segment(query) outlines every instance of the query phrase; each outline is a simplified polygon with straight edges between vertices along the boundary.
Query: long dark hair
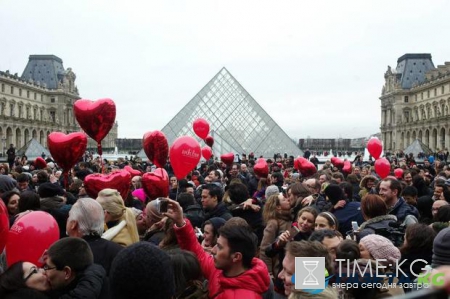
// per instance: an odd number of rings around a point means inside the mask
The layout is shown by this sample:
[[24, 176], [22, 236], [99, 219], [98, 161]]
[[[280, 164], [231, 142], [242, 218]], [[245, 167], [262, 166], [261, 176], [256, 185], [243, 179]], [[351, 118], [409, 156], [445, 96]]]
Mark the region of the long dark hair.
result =
[[11, 293], [24, 288], [27, 288], [23, 276], [24, 276], [23, 267], [23, 262], [21, 261], [15, 263], [9, 267], [8, 267], [6, 271], [0, 275], [0, 298], [5, 298], [6, 294]]
[[436, 235], [434, 229], [424, 224], [420, 223], [416, 223], [407, 227], [405, 235], [406, 244], [402, 245], [400, 249], [402, 255], [408, 253], [412, 254], [417, 253], [423, 253], [432, 252], [433, 246], [433, 242]]
[[171, 259], [174, 273], [175, 284], [176, 294], [179, 294], [185, 290], [193, 281], [198, 280], [202, 280], [202, 274], [201, 270], [200, 265], [195, 255], [188, 251], [177, 249], [167, 251]]

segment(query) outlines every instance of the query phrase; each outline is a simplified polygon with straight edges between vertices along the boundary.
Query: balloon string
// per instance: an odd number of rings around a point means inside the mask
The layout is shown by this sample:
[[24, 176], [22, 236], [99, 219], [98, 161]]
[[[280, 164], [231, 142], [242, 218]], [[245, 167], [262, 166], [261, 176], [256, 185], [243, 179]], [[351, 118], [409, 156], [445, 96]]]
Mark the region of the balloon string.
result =
[[101, 165], [101, 173], [104, 174], [103, 162], [102, 155], [102, 148], [101, 143], [98, 143], [97, 146], [98, 153], [100, 157]]
[[178, 194], [179, 189], [179, 185], [177, 182], [177, 186], [176, 197], [176, 201], [178, 201], [178, 197], [179, 193]]

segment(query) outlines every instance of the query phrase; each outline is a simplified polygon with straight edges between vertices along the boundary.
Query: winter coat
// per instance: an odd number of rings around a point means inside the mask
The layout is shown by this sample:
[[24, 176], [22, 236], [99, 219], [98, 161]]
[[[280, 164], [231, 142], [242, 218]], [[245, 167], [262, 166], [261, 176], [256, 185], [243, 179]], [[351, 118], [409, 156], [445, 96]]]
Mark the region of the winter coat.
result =
[[412, 215], [419, 219], [419, 216], [417, 208], [413, 206], [408, 204], [402, 197], [400, 197], [392, 210], [390, 210], [389, 214], [394, 215], [397, 217], [397, 221], [399, 222], [403, 222], [408, 215]]
[[364, 221], [364, 219], [361, 210], [359, 202], [347, 202], [345, 206], [336, 210], [332, 210], [332, 212], [336, 217], [339, 223], [339, 232], [344, 236], [346, 236], [348, 232], [352, 232], [352, 227], [351, 222], [356, 221], [360, 226]]
[[102, 266], [95, 264], [91, 264], [93, 265], [88, 266], [85, 270], [77, 275], [74, 281], [73, 281], [67, 286], [63, 289], [55, 292], [51, 294], [51, 298], [67, 299], [96, 298], [103, 299], [110, 298], [109, 281], [107, 277], [106, 278], [106, 273]]
[[63, 198], [58, 196], [52, 197], [40, 198], [40, 204], [41, 210], [47, 212], [52, 215], [55, 219], [58, 225], [60, 234], [60, 238], [66, 237], [66, 225], [70, 210], [72, 206], [65, 203]]
[[257, 212], [250, 209], [245, 210], [241, 208], [239, 208], [231, 211], [233, 217], [239, 217], [244, 219], [250, 226], [258, 238], [258, 245], [260, 244], [263, 236], [264, 228], [265, 228], [263, 222], [262, 216], [262, 212], [261, 210]]
[[315, 203], [310, 206], [314, 207], [317, 211], [318, 213], [330, 211], [331, 210], [333, 206], [331, 202], [327, 200], [326, 199], [323, 195], [319, 195], [319, 196], [315, 202]]
[[211, 210], [212, 211], [205, 212], [204, 219], [204, 221], [206, 221], [212, 218], [217, 217], [225, 219], [226, 221], [233, 217], [231, 213], [229, 211], [226, 206], [223, 202], [219, 202], [216, 207]]
[[200, 205], [196, 204], [187, 207], [184, 211], [184, 216], [189, 219], [194, 227], [202, 227], [202, 226], [204, 222], [204, 213], [203, 209]]
[[257, 258], [252, 259], [252, 267], [240, 275], [235, 277], [225, 277], [222, 270], [215, 268], [214, 258], [209, 254], [205, 252], [197, 240], [192, 225], [187, 218], [186, 223], [183, 227], [178, 227], [174, 224], [174, 228], [180, 248], [193, 252], [198, 258], [202, 271], [203, 275], [209, 282], [208, 288], [210, 298], [220, 299], [243, 298], [247, 299], [262, 298], [262, 294], [269, 289], [270, 279], [266, 266], [263, 261]]
[[358, 242], [364, 237], [370, 234], [375, 234], [377, 229], [390, 228], [389, 223], [394, 223], [398, 222], [396, 216], [392, 215], [381, 215], [383, 216], [378, 216], [368, 220], [366, 222], [362, 223], [359, 229], [359, 232], [357, 236], [357, 240]]
[[260, 247], [262, 250], [260, 252], [260, 258], [264, 261], [268, 268], [271, 277], [276, 277], [279, 263], [277, 258], [269, 257], [266, 254], [264, 249], [272, 244], [277, 238], [281, 233], [289, 229], [292, 225], [292, 221], [283, 219], [272, 219], [268, 221], [264, 230], [263, 238]]
[[123, 248], [122, 246], [116, 243], [102, 238], [98, 236], [84, 236], [83, 238], [89, 245], [93, 254], [94, 259], [94, 263], [102, 266], [105, 270], [108, 277], [109, 275], [110, 268], [113, 261], [116, 256]]

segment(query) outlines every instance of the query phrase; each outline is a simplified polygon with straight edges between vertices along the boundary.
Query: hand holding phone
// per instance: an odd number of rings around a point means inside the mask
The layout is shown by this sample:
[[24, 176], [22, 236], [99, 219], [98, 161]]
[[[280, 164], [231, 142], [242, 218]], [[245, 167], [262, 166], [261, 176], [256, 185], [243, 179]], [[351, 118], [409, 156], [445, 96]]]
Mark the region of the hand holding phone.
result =
[[156, 204], [157, 210], [159, 214], [166, 213], [168, 210], [168, 200], [164, 198], [157, 198], [156, 200]]

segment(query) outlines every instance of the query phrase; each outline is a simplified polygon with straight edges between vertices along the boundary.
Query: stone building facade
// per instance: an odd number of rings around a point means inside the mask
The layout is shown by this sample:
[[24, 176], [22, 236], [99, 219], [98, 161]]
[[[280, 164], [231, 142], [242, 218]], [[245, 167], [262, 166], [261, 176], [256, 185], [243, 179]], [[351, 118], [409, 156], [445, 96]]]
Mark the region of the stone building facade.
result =
[[385, 149], [390, 151], [403, 150], [417, 138], [428, 146], [433, 152], [450, 148], [450, 116], [449, 112], [450, 100], [450, 61], [435, 68], [430, 54], [406, 54], [398, 59], [396, 69], [392, 70], [390, 65], [384, 75], [385, 83], [382, 89], [381, 102], [381, 134]]
[[[76, 100], [80, 99], [79, 92], [75, 84], [76, 76], [71, 68], [64, 69], [62, 60], [55, 55], [30, 55], [28, 63], [22, 75], [12, 74], [8, 71], [0, 71], [0, 134], [2, 155], [11, 143], [18, 149], [34, 138], [45, 147], [47, 147], [47, 136], [52, 132], [62, 132], [67, 134], [73, 132], [81, 131], [73, 112], [73, 106]], [[118, 126], [117, 122], [102, 144], [104, 148], [114, 149]], [[96, 148], [95, 141], [89, 138], [89, 146]]]

